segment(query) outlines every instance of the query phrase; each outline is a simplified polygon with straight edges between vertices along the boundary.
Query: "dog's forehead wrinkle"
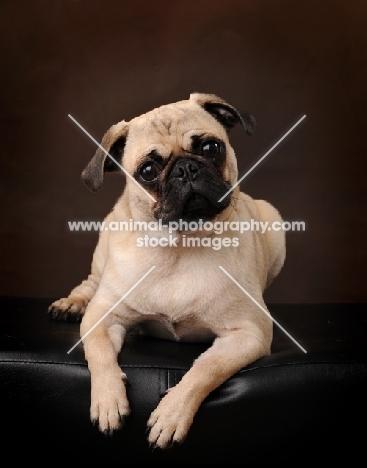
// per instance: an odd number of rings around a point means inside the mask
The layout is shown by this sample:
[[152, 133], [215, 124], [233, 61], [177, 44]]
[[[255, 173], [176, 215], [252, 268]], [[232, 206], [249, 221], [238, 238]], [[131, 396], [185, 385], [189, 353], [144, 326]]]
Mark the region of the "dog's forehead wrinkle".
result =
[[[197, 133], [202, 134], [202, 130], [183, 129], [183, 133], [178, 131], [170, 134], [168, 133], [163, 134], [157, 126], [153, 125], [154, 131], [149, 131], [145, 133], [146, 137], [144, 140], [144, 146], [140, 145], [138, 151], [142, 156], [146, 156], [155, 153], [167, 159], [174, 155], [181, 155], [187, 152], [190, 152], [192, 145], [192, 135]], [[139, 133], [137, 132], [135, 135], [131, 134], [130, 142], [135, 141]], [[146, 128], [142, 128], [142, 132], [146, 132]]]
[[[213, 126], [213, 118], [198, 106], [193, 108], [184, 101], [171, 104], [159, 107], [137, 117], [131, 120], [130, 124], [137, 131], [151, 134], [156, 132], [162, 137], [170, 135], [177, 135], [184, 134], [196, 127], [203, 128], [204, 131]], [[214, 124], [216, 124], [215, 119]]]

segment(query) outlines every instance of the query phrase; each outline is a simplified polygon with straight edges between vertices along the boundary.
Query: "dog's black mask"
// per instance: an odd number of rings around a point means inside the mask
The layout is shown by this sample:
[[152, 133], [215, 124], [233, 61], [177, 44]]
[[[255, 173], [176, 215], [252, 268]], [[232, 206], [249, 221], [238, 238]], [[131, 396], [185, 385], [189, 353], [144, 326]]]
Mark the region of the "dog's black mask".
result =
[[231, 187], [230, 183], [223, 180], [216, 167], [209, 163], [203, 158], [199, 157], [195, 158], [186, 156], [175, 159], [161, 183], [159, 189], [159, 202], [154, 214], [157, 219], [161, 219], [164, 224], [173, 221], [177, 221], [181, 219], [188, 222], [202, 220], [207, 221], [212, 219], [230, 204], [231, 194], [229, 194], [220, 202], [218, 201]]

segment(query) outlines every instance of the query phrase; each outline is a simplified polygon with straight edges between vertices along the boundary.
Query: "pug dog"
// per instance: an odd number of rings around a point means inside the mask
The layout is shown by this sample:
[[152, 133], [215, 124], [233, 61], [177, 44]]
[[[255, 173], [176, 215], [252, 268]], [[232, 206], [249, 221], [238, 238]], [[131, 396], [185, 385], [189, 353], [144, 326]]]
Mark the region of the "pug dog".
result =
[[[267, 201], [254, 199], [239, 190], [237, 160], [229, 139], [230, 130], [237, 124], [242, 125], [247, 135], [253, 135], [256, 119], [213, 94], [192, 93], [188, 99], [158, 107], [127, 122], [121, 121], [107, 130], [98, 149], [82, 174], [82, 180], [94, 192], [101, 188], [105, 172], [118, 171], [127, 175], [123, 193], [105, 219], [105, 224], [138, 221], [141, 227], [160, 222], [160, 231], [132, 229], [103, 229], [93, 255], [90, 275], [66, 297], [56, 301], [48, 309], [53, 319], [81, 321], [80, 334], [91, 379], [91, 395], [90, 418], [104, 434], [110, 434], [123, 427], [130, 410], [126, 390], [126, 375], [117, 362], [127, 333], [135, 329], [161, 338], [182, 341], [207, 341], [208, 349], [197, 358], [178, 384], [168, 390], [148, 419], [148, 440], [151, 446], [167, 449], [175, 442], [183, 442], [201, 404], [211, 392], [244, 367], [271, 352], [273, 323], [263, 298], [264, 291], [281, 270], [285, 259], [285, 231], [250, 229], [240, 233], [232, 227], [241, 222], [283, 222], [279, 212]], [[167, 237], [171, 223], [180, 228], [170, 232], [173, 237], [172, 243], [160, 242]], [[221, 233], [209, 228], [220, 221], [228, 228]], [[209, 227], [194, 232], [187, 228], [191, 223]], [[210, 244], [216, 238], [222, 240], [222, 248], [211, 249]], [[194, 235], [198, 241], [193, 247], [183, 243]]]

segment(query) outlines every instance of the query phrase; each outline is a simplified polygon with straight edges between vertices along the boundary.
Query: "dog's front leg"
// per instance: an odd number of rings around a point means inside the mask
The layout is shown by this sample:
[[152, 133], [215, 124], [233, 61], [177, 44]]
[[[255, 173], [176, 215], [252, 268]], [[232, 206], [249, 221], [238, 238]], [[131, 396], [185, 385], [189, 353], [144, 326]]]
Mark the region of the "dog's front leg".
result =
[[91, 376], [91, 396], [90, 417], [92, 422], [105, 434], [112, 434], [113, 431], [121, 428], [130, 412], [129, 402], [127, 398], [125, 385], [127, 377], [118, 364], [118, 355], [121, 349], [126, 332], [120, 317], [111, 313], [96, 326], [95, 325], [104, 313], [100, 311], [107, 311], [110, 305], [93, 298], [81, 323], [81, 334], [84, 346], [85, 356]]
[[208, 394], [245, 366], [270, 352], [270, 335], [265, 340], [263, 333], [255, 331], [249, 332], [245, 330], [238, 329], [231, 331], [227, 331], [217, 338], [209, 349], [197, 358], [193, 365], [177, 385], [170, 389], [163, 398], [148, 420], [149, 435], [148, 440], [151, 446], [164, 449], [170, 447], [175, 442], [180, 443], [185, 439], [194, 417], [201, 404]]

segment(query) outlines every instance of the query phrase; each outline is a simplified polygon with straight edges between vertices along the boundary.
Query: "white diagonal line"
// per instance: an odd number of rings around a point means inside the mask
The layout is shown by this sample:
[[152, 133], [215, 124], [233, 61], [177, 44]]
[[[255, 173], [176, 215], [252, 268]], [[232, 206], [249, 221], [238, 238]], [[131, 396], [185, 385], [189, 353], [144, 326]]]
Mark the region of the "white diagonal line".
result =
[[276, 144], [272, 146], [272, 148], [255, 163], [241, 178], [218, 200], [218, 203], [222, 201], [227, 195], [233, 191], [235, 187], [239, 185], [246, 176], [251, 173], [253, 169], [265, 159], [275, 147], [279, 145], [281, 141], [285, 139], [293, 130], [306, 116], [305, 114], [291, 129], [286, 132], [283, 136]]
[[272, 317], [269, 312], [256, 301], [239, 283], [221, 266], [218, 267], [238, 286], [255, 304], [273, 321], [290, 339], [305, 353], [307, 353], [307, 352], [290, 334]]
[[79, 122], [69, 114], [67, 115], [95, 144], [113, 161], [125, 174], [127, 176], [137, 184], [146, 195], [152, 199], [152, 201], [156, 202], [155, 198], [138, 183], [135, 178], [131, 176], [114, 158], [99, 144], [97, 140], [95, 140], [89, 132], [87, 132]]
[[139, 279], [137, 283], [130, 288], [113, 306], [95, 323], [93, 327], [90, 328], [87, 333], [84, 334], [81, 338], [67, 353], [68, 354], [80, 343], [81, 343], [83, 339], [91, 333], [95, 327], [99, 325], [99, 323], [105, 319], [115, 308], [124, 299], [146, 278], [156, 266], [153, 266], [152, 268]]

